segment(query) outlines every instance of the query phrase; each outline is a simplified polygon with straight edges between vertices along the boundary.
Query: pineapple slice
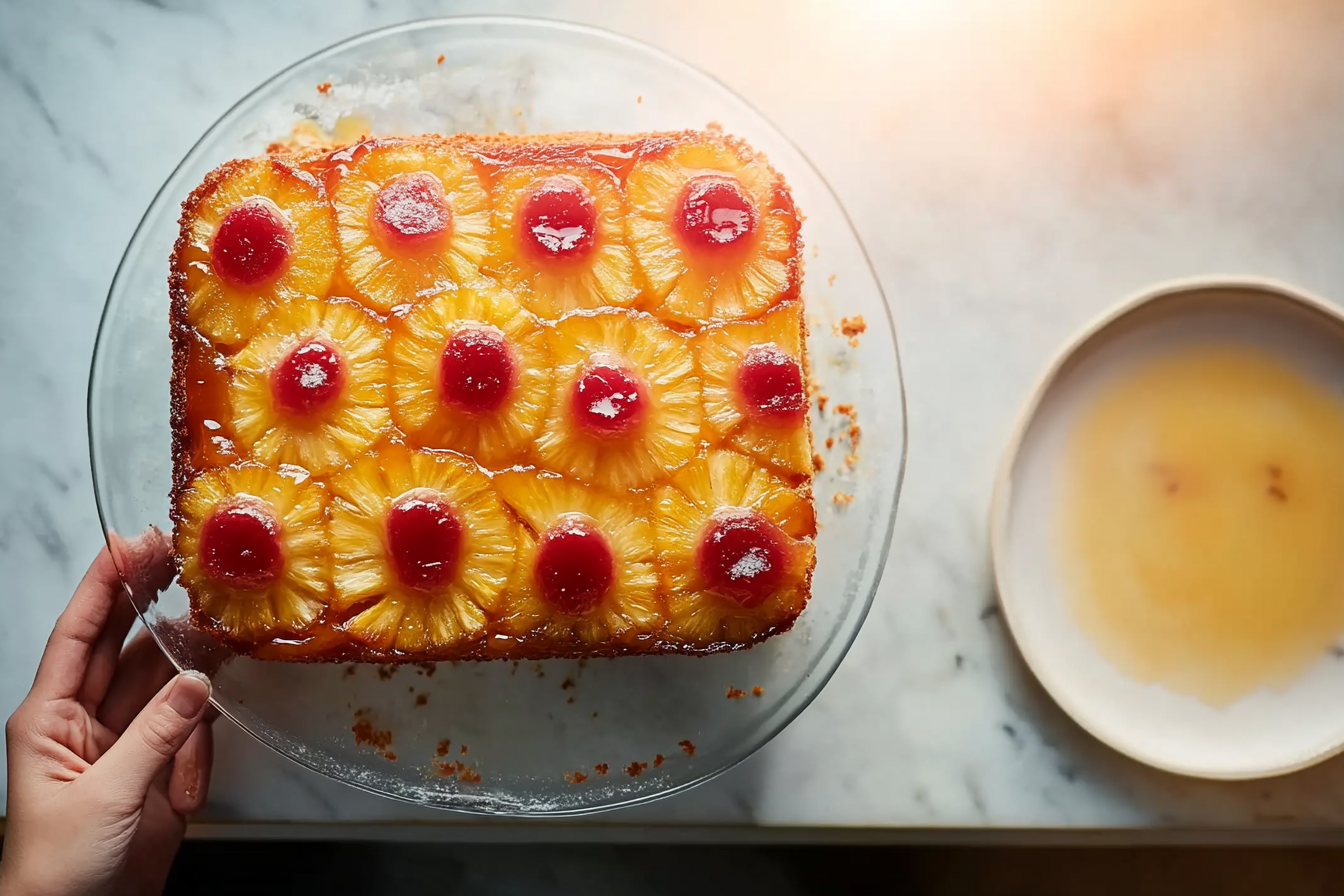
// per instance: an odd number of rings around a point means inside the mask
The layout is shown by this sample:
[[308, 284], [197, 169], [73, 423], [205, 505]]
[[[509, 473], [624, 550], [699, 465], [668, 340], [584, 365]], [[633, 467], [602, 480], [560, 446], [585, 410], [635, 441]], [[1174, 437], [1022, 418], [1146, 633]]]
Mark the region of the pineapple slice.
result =
[[627, 179], [627, 197], [632, 213], [626, 220], [627, 237], [647, 280], [658, 316], [691, 325], [711, 319], [753, 318], [798, 289], [798, 219], [786, 187], [764, 160], [742, 145], [720, 139], [704, 138], [676, 145], [668, 154], [639, 161]]
[[319, 476], [340, 467], [368, 448], [388, 425], [391, 416], [386, 406], [387, 363], [383, 352], [387, 337], [386, 328], [355, 302], [341, 299], [309, 299], [288, 301], [278, 306], [245, 348], [230, 360], [234, 374], [230, 393], [237, 439], [255, 458], [269, 464], [294, 463]]
[[490, 264], [504, 282], [519, 292], [532, 312], [550, 320], [572, 310], [632, 306], [640, 292], [633, 252], [626, 243], [623, 220], [626, 215], [624, 200], [610, 175], [597, 169], [574, 166], [545, 166], [506, 170], [496, 183], [494, 223], [496, 253]]
[[376, 142], [340, 175], [332, 191], [344, 275], [365, 305], [383, 314], [400, 305], [421, 301], [480, 280], [479, 266], [490, 250], [490, 200], [470, 158], [445, 144], [421, 143], [414, 146], [393, 140]]
[[282, 467], [278, 472], [253, 463], [211, 470], [198, 476], [180, 497], [176, 551], [181, 563], [181, 581], [197, 600], [198, 607], [229, 638], [252, 642], [304, 631], [316, 621], [329, 601], [330, 559], [327, 549], [327, 490], [295, 467]]
[[790, 302], [769, 311], [760, 321], [725, 324], [704, 330], [695, 340], [704, 397], [705, 419], [709, 429], [734, 447], [791, 476], [811, 476], [813, 469], [807, 417], [808, 402], [802, 358], [803, 350], [800, 309]]
[[364, 456], [332, 480], [331, 548], [334, 559], [334, 609], [339, 613], [359, 610], [344, 626], [349, 638], [377, 650], [440, 655], [463, 651], [484, 634], [488, 611], [496, 604], [514, 566], [516, 524], [500, 502], [489, 480], [475, 465], [457, 455], [413, 450], [391, 443], [376, 453]]
[[545, 334], [540, 325], [502, 288], [490, 287], [479, 289], [462, 288], [421, 305], [395, 323], [391, 344], [392, 397], [396, 422], [417, 443], [434, 448], [447, 448], [470, 454], [486, 467], [497, 468], [519, 462], [537, 435], [550, 401], [551, 377]]
[[615, 310], [604, 312], [576, 312], [557, 323], [551, 341], [556, 393], [546, 425], [537, 441], [537, 451], [547, 466], [618, 492], [643, 487], [689, 460], [699, 446], [701, 421], [700, 384], [685, 339], [645, 314]]
[[174, 261], [174, 285], [185, 291], [187, 321], [215, 342], [231, 346], [250, 338], [258, 322], [276, 301], [307, 295], [324, 295], [333, 279], [337, 258], [335, 231], [325, 192], [317, 178], [280, 159], [249, 159], [230, 162], [215, 171], [183, 205], [182, 234]]
[[815, 517], [811, 501], [742, 454], [717, 449], [683, 468], [654, 495], [655, 531], [664, 587], [668, 593], [668, 637], [677, 642], [703, 647], [724, 643], [743, 645], [755, 642], [790, 625], [809, 598], [811, 573], [815, 560]]
[[515, 470], [496, 474], [495, 485], [504, 500], [529, 526], [520, 535], [518, 557], [511, 586], [498, 615], [498, 631], [513, 638], [540, 642], [557, 651], [645, 637], [658, 632], [665, 623], [665, 610], [659, 594], [652, 530], [647, 520], [647, 503], [642, 496], [618, 496], [551, 473]]

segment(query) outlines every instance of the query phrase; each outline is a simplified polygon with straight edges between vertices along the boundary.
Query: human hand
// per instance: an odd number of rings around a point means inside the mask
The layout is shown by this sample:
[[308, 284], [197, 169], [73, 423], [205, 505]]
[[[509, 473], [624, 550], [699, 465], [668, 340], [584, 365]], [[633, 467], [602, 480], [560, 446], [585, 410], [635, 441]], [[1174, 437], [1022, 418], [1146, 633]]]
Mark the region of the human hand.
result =
[[[190, 815], [205, 803], [212, 753], [210, 724], [204, 723], [211, 686], [203, 674], [190, 672], [178, 675], [145, 629], [121, 647], [137, 616], [106, 547], [92, 564], [53, 629], [30, 692], [7, 723], [8, 779], [7, 829], [0, 873], [0, 896], [96, 896], [161, 892]], [[117, 544], [122, 562], [150, 572], [158, 588], [166, 587], [172, 576], [167, 537], [154, 528], [139, 538]]]

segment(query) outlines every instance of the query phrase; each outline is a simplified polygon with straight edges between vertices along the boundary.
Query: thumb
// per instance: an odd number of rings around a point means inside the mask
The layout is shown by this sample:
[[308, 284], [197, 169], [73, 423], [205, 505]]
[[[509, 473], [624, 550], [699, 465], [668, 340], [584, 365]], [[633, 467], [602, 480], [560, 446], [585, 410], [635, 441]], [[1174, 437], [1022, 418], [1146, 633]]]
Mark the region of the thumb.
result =
[[188, 671], [178, 675], [168, 682], [134, 719], [125, 731], [87, 773], [99, 781], [99, 786], [112, 801], [139, 808], [156, 776], [165, 770], [201, 720], [211, 692], [210, 680], [200, 672]]

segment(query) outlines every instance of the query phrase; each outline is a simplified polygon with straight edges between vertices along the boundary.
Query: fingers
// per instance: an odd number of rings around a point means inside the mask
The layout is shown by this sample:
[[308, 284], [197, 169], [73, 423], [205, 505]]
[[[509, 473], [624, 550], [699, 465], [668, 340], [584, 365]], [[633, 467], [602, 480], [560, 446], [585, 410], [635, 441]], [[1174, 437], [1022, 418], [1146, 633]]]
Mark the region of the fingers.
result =
[[97, 718], [105, 726], [118, 734], [123, 733], [135, 717], [174, 674], [174, 667], [158, 646], [148, 630], [141, 628], [120, 654], [120, 661], [97, 711]]
[[[170, 541], [160, 530], [152, 526], [133, 539], [124, 539], [115, 532], [109, 534], [109, 550], [121, 575], [121, 579], [143, 605], [171, 582]], [[125, 638], [136, 618], [136, 602], [129, 599], [117, 599], [103, 631], [94, 647], [78, 698], [90, 713], [95, 712], [106, 695], [119, 663]], [[155, 684], [155, 689], [168, 679], [166, 674]], [[150, 694], [146, 693], [143, 699], [147, 700]]]
[[213, 755], [213, 727], [207, 713], [207, 719], [197, 725], [175, 758], [168, 786], [169, 801], [174, 811], [183, 816], [189, 816], [200, 810], [207, 800]]
[[68, 606], [58, 619], [47, 644], [34, 681], [32, 696], [42, 700], [54, 700], [74, 698], [79, 694], [95, 647], [103, 632], [115, 602], [122, 593], [122, 586], [110, 552], [105, 547], [97, 556], [76, 589]]
[[115, 533], [109, 535], [110, 548], [117, 566], [130, 590], [136, 606], [143, 609], [163, 591], [172, 581], [175, 571], [171, 558], [172, 541], [166, 534], [155, 526], [150, 526], [138, 536], [125, 540]]
[[92, 777], [90, 783], [113, 805], [130, 809], [141, 805], [156, 777], [167, 769], [175, 756], [201, 721], [208, 703], [210, 688], [208, 679], [196, 671], [176, 675], [132, 721], [118, 740], [85, 774]]
[[128, 597], [117, 597], [101, 635], [93, 647], [87, 669], [77, 697], [90, 713], [94, 712], [105, 696], [120, 662], [123, 644], [127, 634], [137, 618], [134, 606]]

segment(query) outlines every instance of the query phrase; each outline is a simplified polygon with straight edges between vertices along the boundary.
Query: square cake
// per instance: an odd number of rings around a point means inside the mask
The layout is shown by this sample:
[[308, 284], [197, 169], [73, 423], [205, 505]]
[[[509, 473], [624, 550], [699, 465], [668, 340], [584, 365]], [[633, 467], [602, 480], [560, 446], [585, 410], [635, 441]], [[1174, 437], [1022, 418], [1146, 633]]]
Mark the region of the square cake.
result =
[[799, 213], [781, 176], [751, 147], [714, 130], [654, 134], [391, 138], [227, 162], [186, 199], [170, 271], [175, 553], [195, 624], [242, 652], [267, 659], [394, 662], [707, 653], [744, 648], [790, 628], [810, 597], [815, 533]]

